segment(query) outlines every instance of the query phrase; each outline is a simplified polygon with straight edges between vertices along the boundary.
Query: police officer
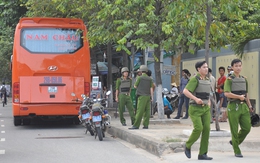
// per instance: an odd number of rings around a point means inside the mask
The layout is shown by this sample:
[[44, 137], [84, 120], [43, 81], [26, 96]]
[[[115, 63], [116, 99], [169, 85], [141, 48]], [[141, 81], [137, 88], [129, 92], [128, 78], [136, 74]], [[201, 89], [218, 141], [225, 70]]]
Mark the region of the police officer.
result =
[[140, 71], [142, 71], [142, 76], [139, 77], [136, 82], [134, 86], [136, 88], [137, 88], [138, 101], [137, 106], [137, 111], [135, 119], [135, 122], [131, 128], [128, 129], [139, 129], [139, 127], [141, 123], [142, 117], [143, 119], [143, 129], [148, 129], [149, 122], [150, 116], [150, 112], [151, 100], [153, 100], [153, 83], [151, 78], [146, 74], [148, 71], [148, 69], [146, 65], [141, 65], [140, 67]]
[[208, 143], [210, 131], [210, 116], [211, 118], [210, 110], [210, 106], [209, 97], [211, 90], [211, 85], [210, 81], [206, 76], [208, 73], [208, 66], [206, 62], [204, 61], [200, 61], [195, 64], [195, 67], [198, 72], [196, 76], [192, 77], [184, 89], [183, 92], [190, 100], [189, 111], [189, 115], [193, 123], [194, 128], [185, 146], [185, 155], [189, 158], [191, 158], [191, 147], [198, 139], [201, 135], [201, 138], [198, 159], [201, 160], [212, 160], [213, 158], [207, 156], [208, 148]]
[[[234, 59], [231, 63], [232, 68], [234, 72], [228, 78], [225, 82], [224, 87], [224, 93], [226, 97], [227, 97], [229, 102], [227, 107], [228, 115], [228, 119], [232, 137], [232, 139], [230, 143], [233, 147], [234, 153], [236, 157], [243, 157], [243, 156], [240, 150], [239, 146], [244, 140], [247, 135], [250, 131], [251, 127], [251, 122], [249, 108], [251, 112], [253, 112], [253, 108], [250, 102], [248, 94], [248, 83], [245, 77], [241, 76], [240, 73], [242, 69], [242, 61], [239, 59]], [[240, 125], [240, 130], [238, 133], [238, 127]]]
[[134, 110], [132, 102], [130, 95], [132, 82], [132, 78], [131, 80], [128, 76], [129, 72], [129, 69], [126, 67], [124, 67], [121, 69], [122, 77], [117, 79], [116, 84], [116, 102], [118, 102], [119, 108], [118, 106], [119, 112], [120, 121], [124, 127], [125, 125], [126, 127], [126, 121], [123, 115], [123, 113], [125, 106], [126, 106], [130, 115], [132, 124], [134, 123], [135, 119], [134, 114]]

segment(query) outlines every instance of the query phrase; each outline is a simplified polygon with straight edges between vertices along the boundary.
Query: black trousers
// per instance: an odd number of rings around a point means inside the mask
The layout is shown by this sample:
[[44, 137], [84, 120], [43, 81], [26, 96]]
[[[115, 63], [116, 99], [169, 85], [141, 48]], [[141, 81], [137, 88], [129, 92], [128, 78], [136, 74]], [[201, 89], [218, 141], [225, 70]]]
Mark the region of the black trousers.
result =
[[164, 110], [164, 114], [167, 115], [167, 118], [170, 118], [170, 116], [173, 112], [173, 111], [169, 109], [165, 109], [167, 110]]

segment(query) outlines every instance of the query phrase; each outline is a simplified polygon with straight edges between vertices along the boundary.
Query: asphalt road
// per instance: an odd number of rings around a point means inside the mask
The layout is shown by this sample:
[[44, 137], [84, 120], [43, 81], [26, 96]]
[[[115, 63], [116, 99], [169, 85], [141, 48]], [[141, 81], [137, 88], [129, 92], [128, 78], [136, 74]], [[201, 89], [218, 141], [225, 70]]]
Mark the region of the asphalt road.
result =
[[[208, 162], [206, 161], [201, 161], [197, 160], [198, 151], [192, 151], [192, 159], [187, 159], [183, 152], [165, 154], [160, 158], [147, 152], [146, 151], [128, 143], [117, 138], [114, 138], [107, 134], [103, 141], [100, 141], [89, 134], [85, 135], [85, 131], [83, 127], [79, 125], [72, 125], [62, 121], [50, 122], [34, 121], [32, 125], [26, 126], [20, 126], [14, 127], [13, 122], [11, 104], [9, 102], [7, 107], [0, 107], [0, 163], [60, 163], [58, 162], [67, 163], [75, 162], [80, 163], [134, 163], [132, 162], [141, 163], [163, 163]], [[214, 157], [211, 163], [216, 162], [240, 163], [249, 162], [254, 163], [259, 162], [259, 151], [251, 152], [243, 152], [244, 158], [235, 158], [233, 152], [213, 152], [209, 151], [209, 156]]]
[[165, 161], [145, 151], [120, 140], [121, 139], [114, 138], [107, 134], [103, 141], [100, 141], [89, 134], [85, 135], [85, 131], [83, 127], [79, 125], [72, 125], [65, 122], [33, 122], [33, 124], [28, 126], [20, 126], [14, 127], [13, 122], [11, 104], [10, 102], [6, 107], [0, 107], [0, 163], [59, 163], [57, 162], [67, 163], [77, 162], [80, 163], [86, 162], [91, 163], [127, 163], [138, 162], [142, 163], [161, 162], [165, 162]]

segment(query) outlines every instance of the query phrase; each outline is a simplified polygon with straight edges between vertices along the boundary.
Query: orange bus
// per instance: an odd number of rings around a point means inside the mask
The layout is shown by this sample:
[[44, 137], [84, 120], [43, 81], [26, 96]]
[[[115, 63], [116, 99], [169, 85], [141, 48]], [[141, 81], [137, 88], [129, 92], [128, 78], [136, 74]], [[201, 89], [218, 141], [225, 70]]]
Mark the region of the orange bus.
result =
[[78, 19], [62, 18], [43, 18], [38, 17], [34, 18], [22, 18], [17, 25], [14, 38], [12, 62], [12, 82], [13, 112], [14, 126], [30, 124], [32, 118], [37, 117], [49, 119], [58, 118], [71, 118], [78, 121], [77, 119], [80, 103], [78, 102], [72, 101], [71, 93], [74, 92], [78, 98], [82, 94], [89, 96], [90, 92], [91, 73], [90, 66], [90, 55], [88, 42], [86, 38], [87, 29], [82, 20]]

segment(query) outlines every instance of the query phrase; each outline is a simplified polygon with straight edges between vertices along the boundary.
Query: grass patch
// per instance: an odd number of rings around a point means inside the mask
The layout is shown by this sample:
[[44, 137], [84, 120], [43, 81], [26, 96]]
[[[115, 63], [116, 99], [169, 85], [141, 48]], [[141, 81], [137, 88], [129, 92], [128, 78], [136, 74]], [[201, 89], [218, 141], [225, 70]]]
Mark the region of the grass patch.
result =
[[163, 141], [168, 143], [177, 142], [182, 142], [182, 139], [178, 138], [171, 138], [167, 137], [163, 139]]

